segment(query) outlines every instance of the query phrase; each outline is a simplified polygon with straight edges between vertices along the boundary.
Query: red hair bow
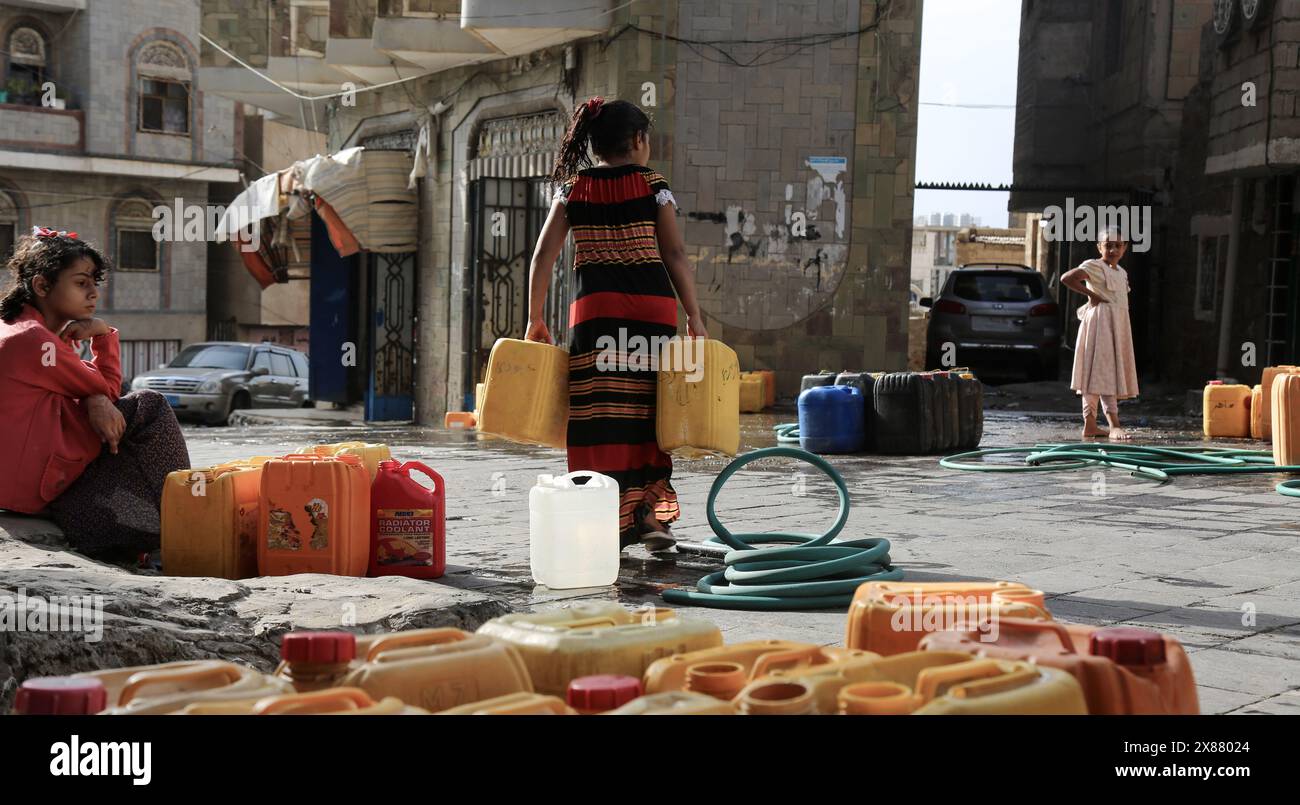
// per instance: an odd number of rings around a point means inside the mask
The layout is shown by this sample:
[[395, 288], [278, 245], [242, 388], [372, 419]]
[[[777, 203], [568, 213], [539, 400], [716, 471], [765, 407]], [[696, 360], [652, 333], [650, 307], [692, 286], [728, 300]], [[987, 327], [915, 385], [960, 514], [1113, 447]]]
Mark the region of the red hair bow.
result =
[[31, 234], [35, 237], [44, 238], [51, 238], [67, 236], [74, 239], [78, 237], [77, 232], [69, 232], [65, 230], [55, 230], [45, 227], [33, 226]]
[[598, 116], [603, 106], [604, 101], [603, 97], [597, 96], [588, 100], [585, 105], [586, 105], [588, 114], [593, 118]]

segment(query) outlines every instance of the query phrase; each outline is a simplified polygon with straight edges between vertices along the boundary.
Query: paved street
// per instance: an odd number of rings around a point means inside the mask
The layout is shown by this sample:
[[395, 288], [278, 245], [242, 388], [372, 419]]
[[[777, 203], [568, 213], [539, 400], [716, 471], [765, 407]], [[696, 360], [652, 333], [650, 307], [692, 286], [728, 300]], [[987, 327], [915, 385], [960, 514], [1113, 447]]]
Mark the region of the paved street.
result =
[[[1162, 487], [1119, 471], [997, 474], [956, 472], [939, 468], [935, 457], [832, 457], [831, 461], [850, 485], [853, 506], [844, 537], [881, 536], [891, 539], [893, 558], [911, 580], [1006, 579], [1045, 590], [1052, 613], [1061, 620], [1093, 624], [1130, 623], [1176, 634], [1191, 655], [1205, 713], [1300, 713], [1300, 503], [1274, 493], [1275, 476], [1180, 478]], [[471, 434], [408, 427], [328, 428], [283, 425], [220, 429], [186, 428], [195, 466], [257, 453], [282, 453], [304, 443], [362, 438], [389, 443], [397, 457], [423, 461], [446, 477], [448, 507], [448, 572], [442, 583], [499, 597], [518, 610], [584, 599], [609, 599], [631, 606], [658, 601], [658, 592], [667, 585], [687, 585], [719, 566], [706, 558], [682, 555], [674, 561], [657, 560], [638, 547], [627, 549], [616, 588], [555, 591], [533, 585], [528, 568], [528, 491], [538, 474], [566, 472], [563, 452], [480, 440]], [[732, 531], [797, 531], [818, 533], [833, 521], [835, 490], [817, 471], [797, 462], [779, 459], [757, 462], [736, 475], [719, 500], [719, 515]], [[700, 609], [692, 614], [717, 622], [728, 642], [765, 637], [834, 644], [843, 641], [844, 612], [761, 613]], [[1077, 426], [1072, 419], [990, 412], [983, 447], [1075, 440]], [[703, 509], [711, 483], [725, 461], [676, 462], [674, 480], [684, 511], [675, 533], [694, 542], [710, 536]], [[1202, 444], [1187, 420], [1153, 420], [1135, 433], [1140, 443]], [[745, 450], [774, 444], [769, 425], [791, 419], [787, 414], [745, 416]], [[797, 473], [805, 471], [805, 495], [795, 495]]]

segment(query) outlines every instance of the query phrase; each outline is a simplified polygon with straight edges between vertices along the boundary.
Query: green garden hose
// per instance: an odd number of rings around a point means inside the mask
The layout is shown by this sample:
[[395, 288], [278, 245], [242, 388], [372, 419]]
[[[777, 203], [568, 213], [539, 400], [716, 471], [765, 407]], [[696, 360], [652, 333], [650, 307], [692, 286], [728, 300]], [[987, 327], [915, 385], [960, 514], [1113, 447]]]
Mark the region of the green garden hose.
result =
[[[713, 482], [706, 504], [707, 519], [715, 535], [705, 543], [724, 544], [733, 548], [725, 557], [726, 570], [705, 575], [693, 590], [673, 589], [662, 592], [666, 602], [726, 609], [757, 610], [793, 610], [847, 607], [860, 584], [870, 581], [894, 581], [902, 578], [902, 571], [890, 565], [889, 541], [881, 537], [831, 543], [847, 523], [850, 505], [847, 485], [833, 467], [822, 458], [797, 448], [777, 447], [756, 450], [732, 461]], [[839, 512], [835, 524], [821, 535], [782, 532], [733, 534], [718, 520], [714, 503], [726, 481], [745, 464], [768, 457], [791, 457], [813, 465], [830, 477], [839, 492]], [[789, 547], [758, 549], [758, 544], [789, 543]]]
[[799, 434], [799, 427], [797, 423], [778, 424], [774, 429], [778, 445], [792, 444], [798, 445], [800, 441]]
[[[947, 469], [990, 472], [1024, 472], [1075, 469], [1091, 466], [1105, 466], [1128, 470], [1133, 476], [1164, 482], [1177, 475], [1243, 474], [1252, 473], [1300, 473], [1300, 466], [1275, 464], [1269, 451], [1201, 447], [1185, 448], [1158, 447], [1115, 443], [1080, 443], [1076, 444], [1039, 444], [1032, 447], [990, 448], [944, 457], [939, 464]], [[1023, 464], [987, 463], [982, 460], [991, 455], [1025, 455]], [[1285, 495], [1300, 497], [1300, 480], [1279, 484], [1277, 491]]]

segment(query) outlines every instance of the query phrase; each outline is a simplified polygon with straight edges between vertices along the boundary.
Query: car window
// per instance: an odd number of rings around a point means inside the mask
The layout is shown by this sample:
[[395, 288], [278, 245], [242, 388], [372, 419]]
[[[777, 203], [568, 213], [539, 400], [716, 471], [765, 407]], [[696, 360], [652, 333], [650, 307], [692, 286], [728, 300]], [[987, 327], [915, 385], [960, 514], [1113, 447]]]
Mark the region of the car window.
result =
[[309, 371], [307, 357], [303, 354], [299, 352], [292, 352], [291, 356], [299, 377], [306, 378], [309, 376]]
[[283, 376], [292, 377], [296, 376], [291, 362], [288, 356], [282, 353], [274, 352], [271, 355], [272, 374], [278, 376]]
[[955, 275], [952, 291], [958, 298], [969, 301], [982, 302], [1001, 302], [1006, 303], [1027, 302], [1040, 298], [1043, 294], [1042, 278], [1036, 274], [1029, 274], [997, 272], [982, 272], [980, 273], [960, 273]]
[[185, 348], [167, 365], [172, 368], [206, 368], [236, 370], [243, 370], [247, 365], [249, 347], [238, 345], [214, 345], [196, 344]]
[[258, 350], [255, 356], [252, 369], [266, 368], [269, 372], [271, 369], [271, 363], [270, 352], [266, 350]]

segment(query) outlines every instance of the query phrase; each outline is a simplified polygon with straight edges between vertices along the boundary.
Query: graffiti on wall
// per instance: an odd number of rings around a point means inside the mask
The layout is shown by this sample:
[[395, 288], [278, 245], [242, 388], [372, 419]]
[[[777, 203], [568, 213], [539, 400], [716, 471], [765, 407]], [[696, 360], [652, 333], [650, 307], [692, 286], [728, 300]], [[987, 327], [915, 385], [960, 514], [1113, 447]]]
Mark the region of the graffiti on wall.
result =
[[722, 211], [688, 212], [691, 220], [719, 225], [718, 239], [710, 245], [698, 245], [695, 252], [701, 304], [710, 316], [746, 329], [777, 329], [787, 327], [807, 317], [828, 302], [844, 273], [848, 250], [845, 234], [848, 209], [844, 176], [848, 169], [846, 157], [811, 157], [804, 162], [807, 175], [780, 188], [781, 198], [759, 200], [759, 205], [780, 211], [766, 215], [744, 204], [730, 204]]

